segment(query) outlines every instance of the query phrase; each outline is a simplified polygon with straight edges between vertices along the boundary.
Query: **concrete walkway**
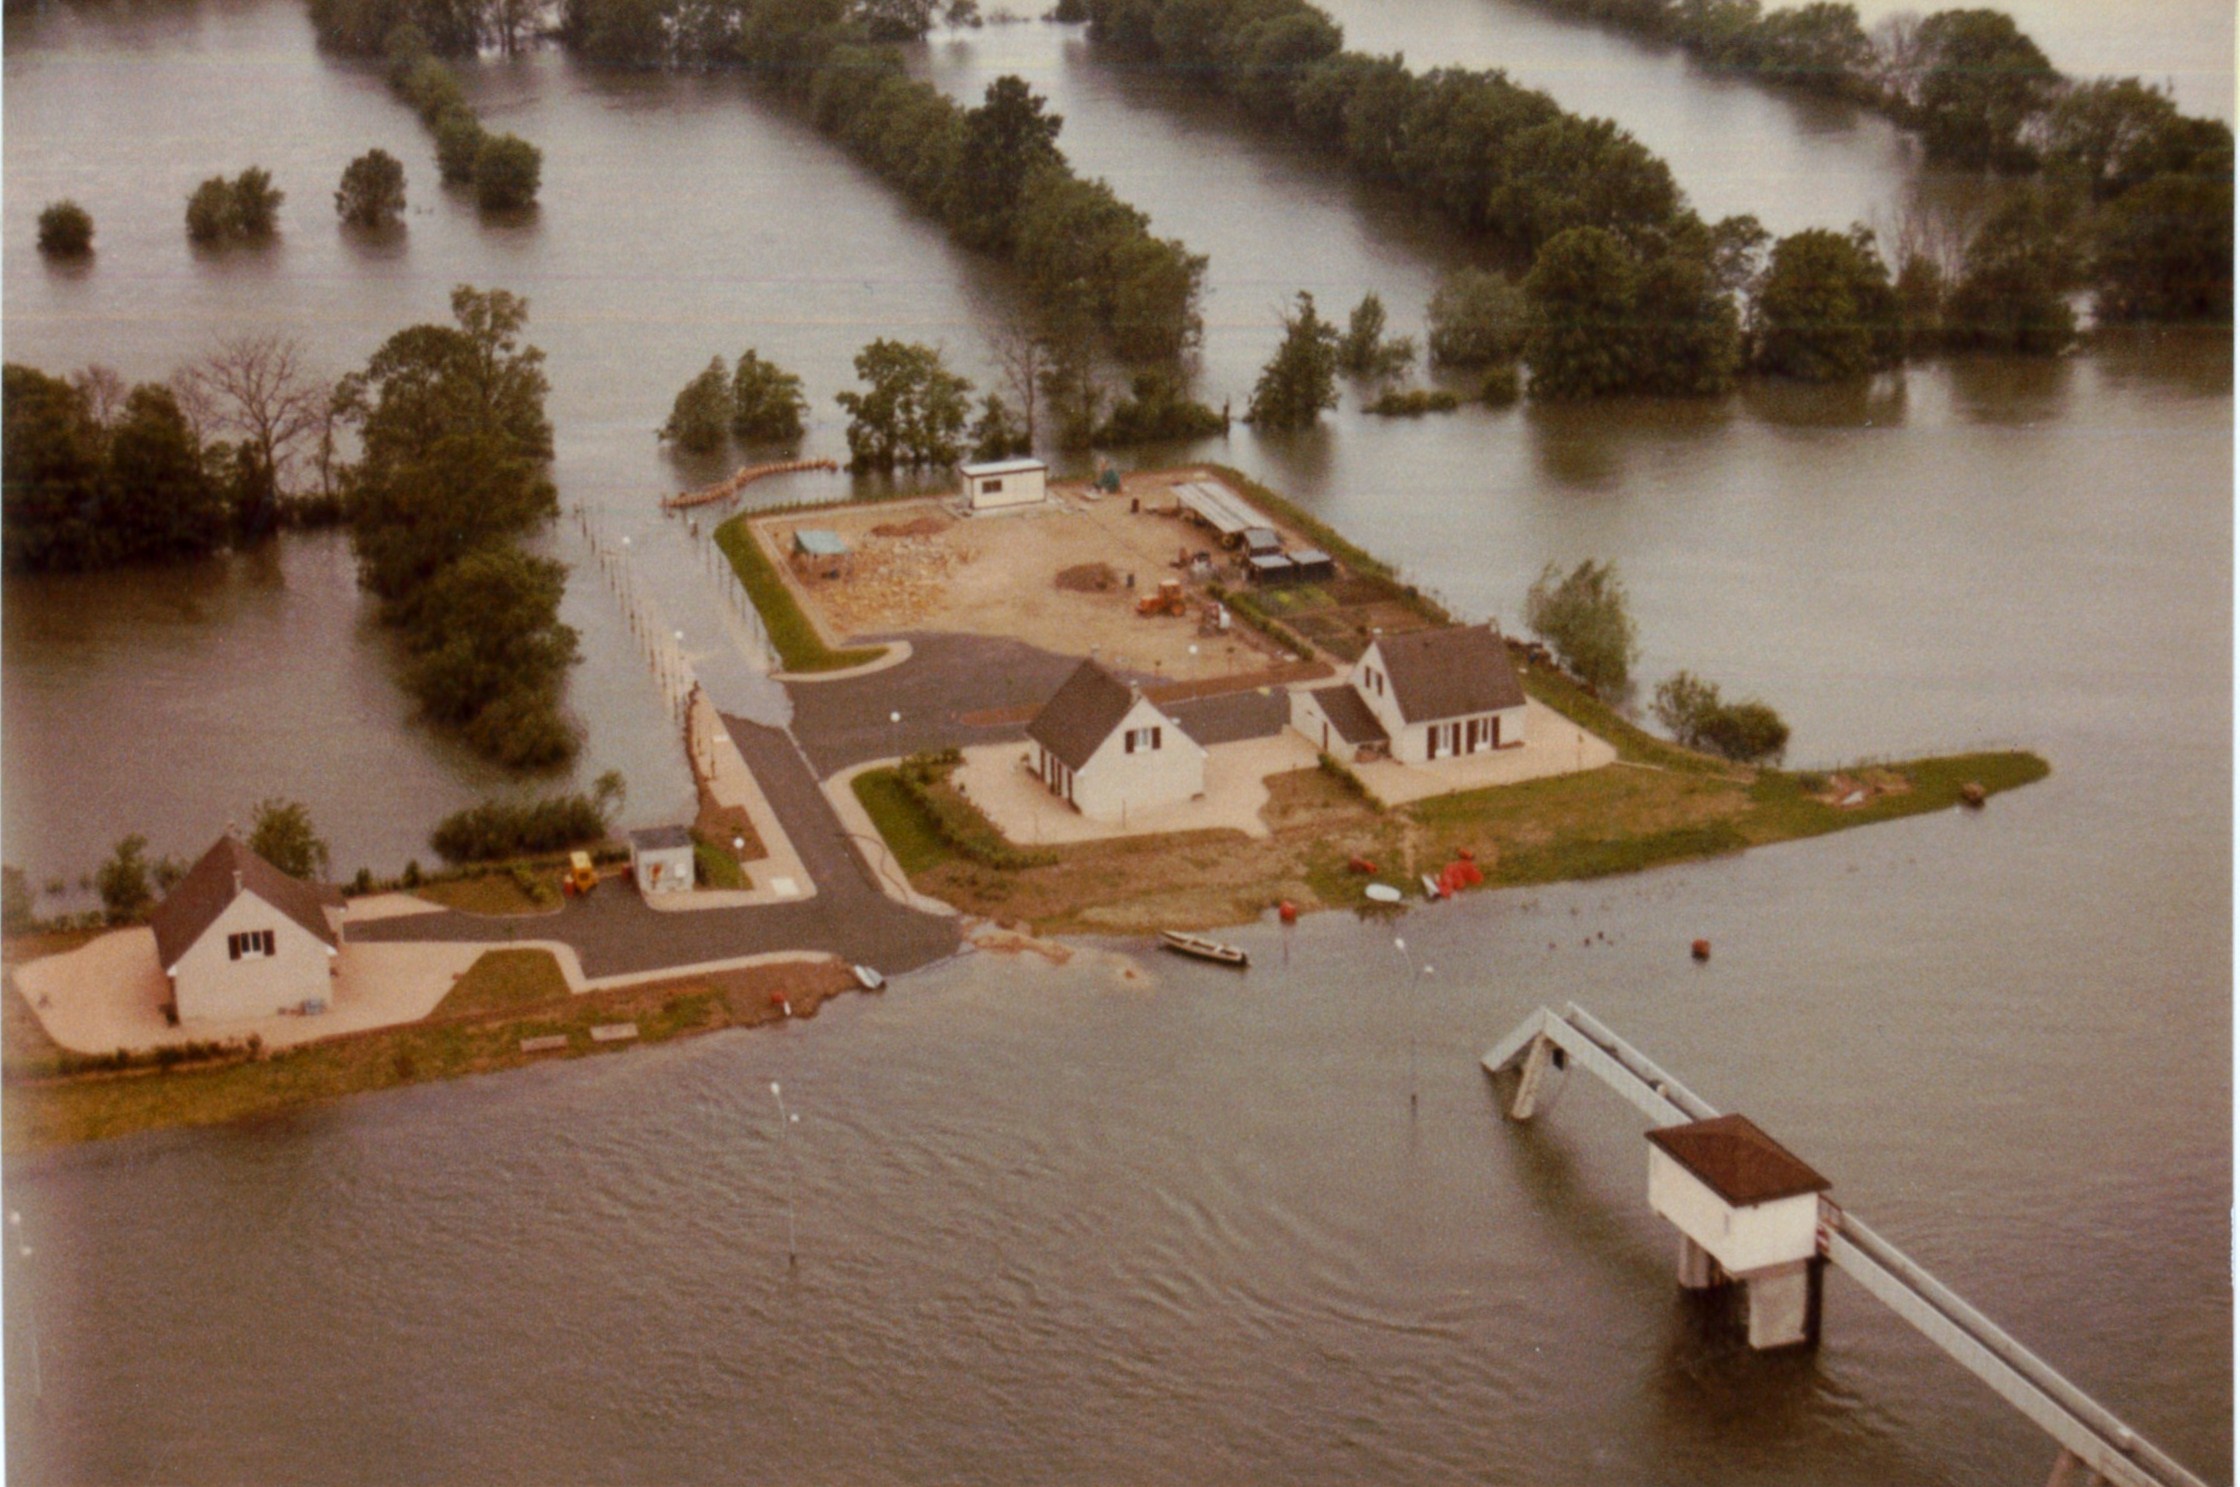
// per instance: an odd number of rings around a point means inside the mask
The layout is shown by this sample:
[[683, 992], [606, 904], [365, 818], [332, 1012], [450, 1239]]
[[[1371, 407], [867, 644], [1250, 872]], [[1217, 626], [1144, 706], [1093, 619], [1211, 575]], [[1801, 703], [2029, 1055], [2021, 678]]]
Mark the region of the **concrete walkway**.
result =
[[1317, 752], [1298, 733], [1287, 730], [1280, 734], [1212, 745], [1207, 751], [1205, 797], [1128, 811], [1125, 821], [1091, 819], [1054, 795], [1021, 759], [1025, 744], [982, 745], [964, 751], [965, 761], [953, 778], [1006, 838], [1018, 846], [1052, 845], [1199, 830], [1228, 829], [1259, 839], [1272, 835], [1262, 813], [1269, 797], [1267, 776], [1317, 766]]
[[1520, 747], [1426, 763], [1403, 764], [1387, 760], [1351, 766], [1369, 788], [1388, 805], [1400, 805], [1435, 796], [1602, 768], [1616, 762], [1616, 748], [1533, 699], [1526, 706], [1526, 742]]

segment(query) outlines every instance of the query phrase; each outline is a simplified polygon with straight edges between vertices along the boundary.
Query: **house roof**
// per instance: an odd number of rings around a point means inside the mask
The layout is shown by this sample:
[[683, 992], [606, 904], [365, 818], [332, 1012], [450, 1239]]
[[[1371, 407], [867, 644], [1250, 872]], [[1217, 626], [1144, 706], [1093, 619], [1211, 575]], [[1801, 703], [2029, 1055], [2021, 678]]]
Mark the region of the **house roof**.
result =
[[630, 831], [627, 838], [634, 849], [645, 850], [661, 850], [693, 847], [694, 840], [689, 829], [680, 825], [664, 825]]
[[1127, 683], [1093, 659], [1083, 661], [1028, 725], [1028, 737], [1044, 746], [1074, 770], [1081, 769], [1132, 708], [1139, 694]]
[[1282, 551], [1282, 538], [1274, 529], [1263, 526], [1248, 527], [1240, 534], [1245, 551], [1252, 554]]
[[989, 477], [1046, 470], [1047, 466], [1042, 460], [1030, 458], [1016, 458], [1004, 460], [964, 464], [959, 467], [960, 474], [967, 478]]
[[1403, 719], [1410, 724], [1521, 707], [1526, 699], [1502, 638], [1488, 626], [1454, 626], [1381, 636], [1373, 643], [1382, 657], [1394, 699]]
[[1646, 1137], [1731, 1206], [1747, 1207], [1829, 1189], [1831, 1183], [1742, 1115], [1732, 1114], [1648, 1131]]
[[280, 871], [230, 834], [220, 838], [188, 871], [150, 916], [161, 963], [167, 972], [178, 963], [242, 891], [251, 892], [332, 948], [340, 939], [323, 910], [343, 905], [342, 894], [331, 886], [307, 884]]
[[1353, 687], [1342, 683], [1309, 691], [1308, 695], [1313, 698], [1346, 743], [1358, 746], [1389, 741], [1389, 734]]

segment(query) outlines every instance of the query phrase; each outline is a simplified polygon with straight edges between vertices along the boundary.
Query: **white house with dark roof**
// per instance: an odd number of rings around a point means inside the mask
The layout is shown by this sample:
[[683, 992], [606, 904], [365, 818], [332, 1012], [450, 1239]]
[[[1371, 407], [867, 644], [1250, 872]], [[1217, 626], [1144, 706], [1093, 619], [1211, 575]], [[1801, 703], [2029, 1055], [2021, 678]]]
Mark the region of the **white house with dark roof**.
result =
[[1350, 670], [1343, 685], [1293, 693], [1292, 724], [1322, 751], [1417, 764], [1521, 746], [1525, 741], [1526, 698], [1503, 638], [1489, 626], [1455, 626], [1378, 636]]
[[344, 900], [338, 889], [304, 883], [281, 872], [230, 834], [220, 839], [182, 878], [149, 918], [181, 1024], [268, 1016], [328, 1000], [335, 961], [343, 941]]
[[959, 465], [959, 477], [971, 511], [980, 512], [1040, 504], [1047, 500], [1048, 466], [1042, 461], [1031, 458], [1016, 458]]
[[1028, 737], [1036, 747], [1030, 763], [1046, 787], [1090, 819], [1124, 820], [1128, 811], [1177, 803], [1204, 796], [1207, 751], [1131, 685], [1092, 659], [1083, 662], [1028, 726]]
[[1651, 1152], [1648, 1195], [1651, 1207], [1681, 1231], [1680, 1279], [1684, 1288], [1708, 1289], [1727, 1277], [1747, 1284], [1750, 1345], [1764, 1349], [1812, 1342], [1818, 1334], [1823, 1260], [1818, 1251], [1819, 1196], [1832, 1184], [1744, 1116], [1729, 1114], [1647, 1131]]

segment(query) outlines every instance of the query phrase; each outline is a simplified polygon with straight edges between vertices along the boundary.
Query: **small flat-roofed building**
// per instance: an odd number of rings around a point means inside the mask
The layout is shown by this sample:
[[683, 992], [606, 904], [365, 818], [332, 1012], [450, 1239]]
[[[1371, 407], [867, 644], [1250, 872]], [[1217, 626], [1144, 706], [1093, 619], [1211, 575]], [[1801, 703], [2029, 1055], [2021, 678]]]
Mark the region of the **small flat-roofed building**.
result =
[[1751, 1345], [1761, 1349], [1812, 1341], [1818, 1329], [1821, 1261], [1818, 1254], [1819, 1195], [1832, 1184], [1742, 1115], [1728, 1115], [1650, 1130], [1649, 1200], [1652, 1208], [1681, 1230], [1681, 1285], [1695, 1290], [1715, 1286], [1725, 1277], [1743, 1281], [1749, 1288]]
[[1328, 553], [1316, 548], [1301, 548], [1292, 550], [1289, 555], [1294, 565], [1297, 580], [1303, 582], [1321, 582], [1331, 580], [1335, 575], [1335, 563]]
[[1029, 724], [1028, 737], [1036, 747], [1032, 764], [1046, 787], [1091, 819], [1124, 821], [1128, 811], [1182, 802], [1204, 795], [1206, 750], [1134, 687], [1093, 660], [1085, 660]]
[[836, 532], [825, 529], [801, 528], [794, 531], [791, 555], [796, 571], [808, 576], [827, 578], [837, 577], [846, 572], [852, 556], [849, 544]]
[[1390, 745], [1389, 734], [1351, 686], [1343, 684], [1291, 692], [1291, 725], [1322, 753], [1359, 762], [1388, 756]]
[[1046, 501], [1048, 468], [1045, 462], [1030, 457], [965, 464], [959, 467], [959, 474], [970, 509], [977, 512], [1034, 505]]
[[640, 892], [646, 896], [689, 891], [695, 886], [695, 844], [689, 829], [674, 824], [632, 831], [628, 834], [632, 875]]
[[1245, 554], [1249, 557], [1280, 553], [1284, 550], [1282, 536], [1271, 528], [1263, 526], [1247, 527], [1240, 535], [1240, 545]]
[[344, 899], [338, 890], [289, 877], [228, 833], [191, 867], [150, 916], [160, 962], [171, 985], [174, 1008], [182, 1024], [271, 1016], [284, 1012], [323, 1009], [331, 995], [331, 979], [343, 936]]
[[1291, 558], [1281, 551], [1250, 555], [1246, 560], [1246, 571], [1252, 582], [1264, 584], [1289, 582], [1295, 578], [1297, 570]]

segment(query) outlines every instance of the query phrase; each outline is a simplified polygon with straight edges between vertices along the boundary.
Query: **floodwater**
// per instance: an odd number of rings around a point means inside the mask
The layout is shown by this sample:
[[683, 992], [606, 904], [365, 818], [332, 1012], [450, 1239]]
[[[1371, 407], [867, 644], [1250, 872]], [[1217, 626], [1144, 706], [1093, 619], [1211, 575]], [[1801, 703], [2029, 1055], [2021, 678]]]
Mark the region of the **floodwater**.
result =
[[[1815, 1359], [1757, 1359], [1675, 1298], [1668, 1236], [1642, 1205], [1639, 1124], [1585, 1082], [1529, 1132], [1499, 1122], [1474, 1058], [1537, 1003], [1579, 999], [1723, 1108], [1745, 1110], [1833, 1177], [1837, 1196], [2161, 1444], [2219, 1482], [2231, 1479], [2231, 356], [2221, 337], [2135, 336], [2054, 364], [1940, 363], [1854, 391], [1754, 390], [1725, 403], [1530, 408], [1385, 424], [1345, 406], [1312, 433], [1200, 444], [1298, 498], [1465, 611], [1511, 622], [1542, 563], [1615, 556], [1631, 587], [1650, 681], [1684, 665], [1784, 711], [1804, 763], [2002, 742], [2038, 748], [2056, 772], [1978, 816], [1944, 815], [1600, 885], [1480, 898], [1386, 923], [1343, 915], [1244, 932], [1254, 971], [969, 957], [801, 1025], [371, 1099], [218, 1133], [157, 1135], [64, 1154], [8, 1174], [35, 1256], [7, 1268], [9, 1468], [26, 1481], [817, 1479], [2010, 1483], [2047, 1470], [2047, 1442], [1847, 1283], [1832, 1279], [1827, 1343]], [[940, 340], [969, 375], [987, 374], [976, 327], [1011, 291], [816, 136], [725, 78], [605, 77], [548, 54], [476, 72], [487, 115], [545, 148], [545, 204], [531, 223], [493, 228], [435, 190], [428, 141], [371, 74], [318, 57], [292, 4], [51, 10], [8, 28], [5, 242], [27, 243], [39, 204], [72, 193], [101, 224], [96, 265], [65, 276], [18, 250], [4, 259], [9, 358], [158, 377], [226, 329], [294, 328], [338, 372], [464, 281], [527, 293], [552, 380], [571, 598], [590, 653], [571, 694], [592, 732], [584, 771], [622, 765], [649, 820], [684, 794], [659, 696], [584, 541], [633, 539], [633, 589], [699, 651], [721, 639], [703, 548], [652, 497], [717, 469], [672, 466], [651, 436], [686, 377], [749, 343], [805, 375], [816, 410], [808, 453], [845, 454], [832, 394], [874, 334]], [[43, 874], [81, 871], [127, 829], [183, 853], [269, 792], [309, 799], [345, 865], [395, 866], [480, 776], [404, 716], [334, 538], [191, 572], [9, 585], [5, 661], [7, 856]], [[931, 42], [918, 65], [960, 97], [1018, 70], [1066, 117], [1065, 148], [1211, 261], [1203, 394], [1242, 405], [1293, 289], [1338, 312], [1375, 288], [1405, 331], [1467, 245], [1160, 77], [1110, 66], [1072, 28], [1014, 24]], [[1706, 210], [1840, 223], [1909, 189], [1905, 145], [1872, 117], [1811, 110], [1504, 0], [1336, 6], [1358, 45], [1405, 49], [1413, 65], [1493, 63], [1638, 129]], [[257, 160], [291, 192], [277, 249], [210, 260], [188, 253], [177, 212], [196, 179]], [[324, 184], [373, 143], [405, 159], [416, 205], [401, 243], [353, 243], [325, 217]], [[1551, 25], [1597, 59], [1601, 104], [1527, 68]], [[1681, 148], [1706, 117], [1777, 163], [1757, 187]], [[804, 1117], [789, 1156], [776, 1147], [772, 1078]], [[2103, 65], [2177, 72], [2192, 51]], [[784, 1261], [789, 1188], [802, 1260]], [[809, 476], [772, 499], [843, 489]]]

